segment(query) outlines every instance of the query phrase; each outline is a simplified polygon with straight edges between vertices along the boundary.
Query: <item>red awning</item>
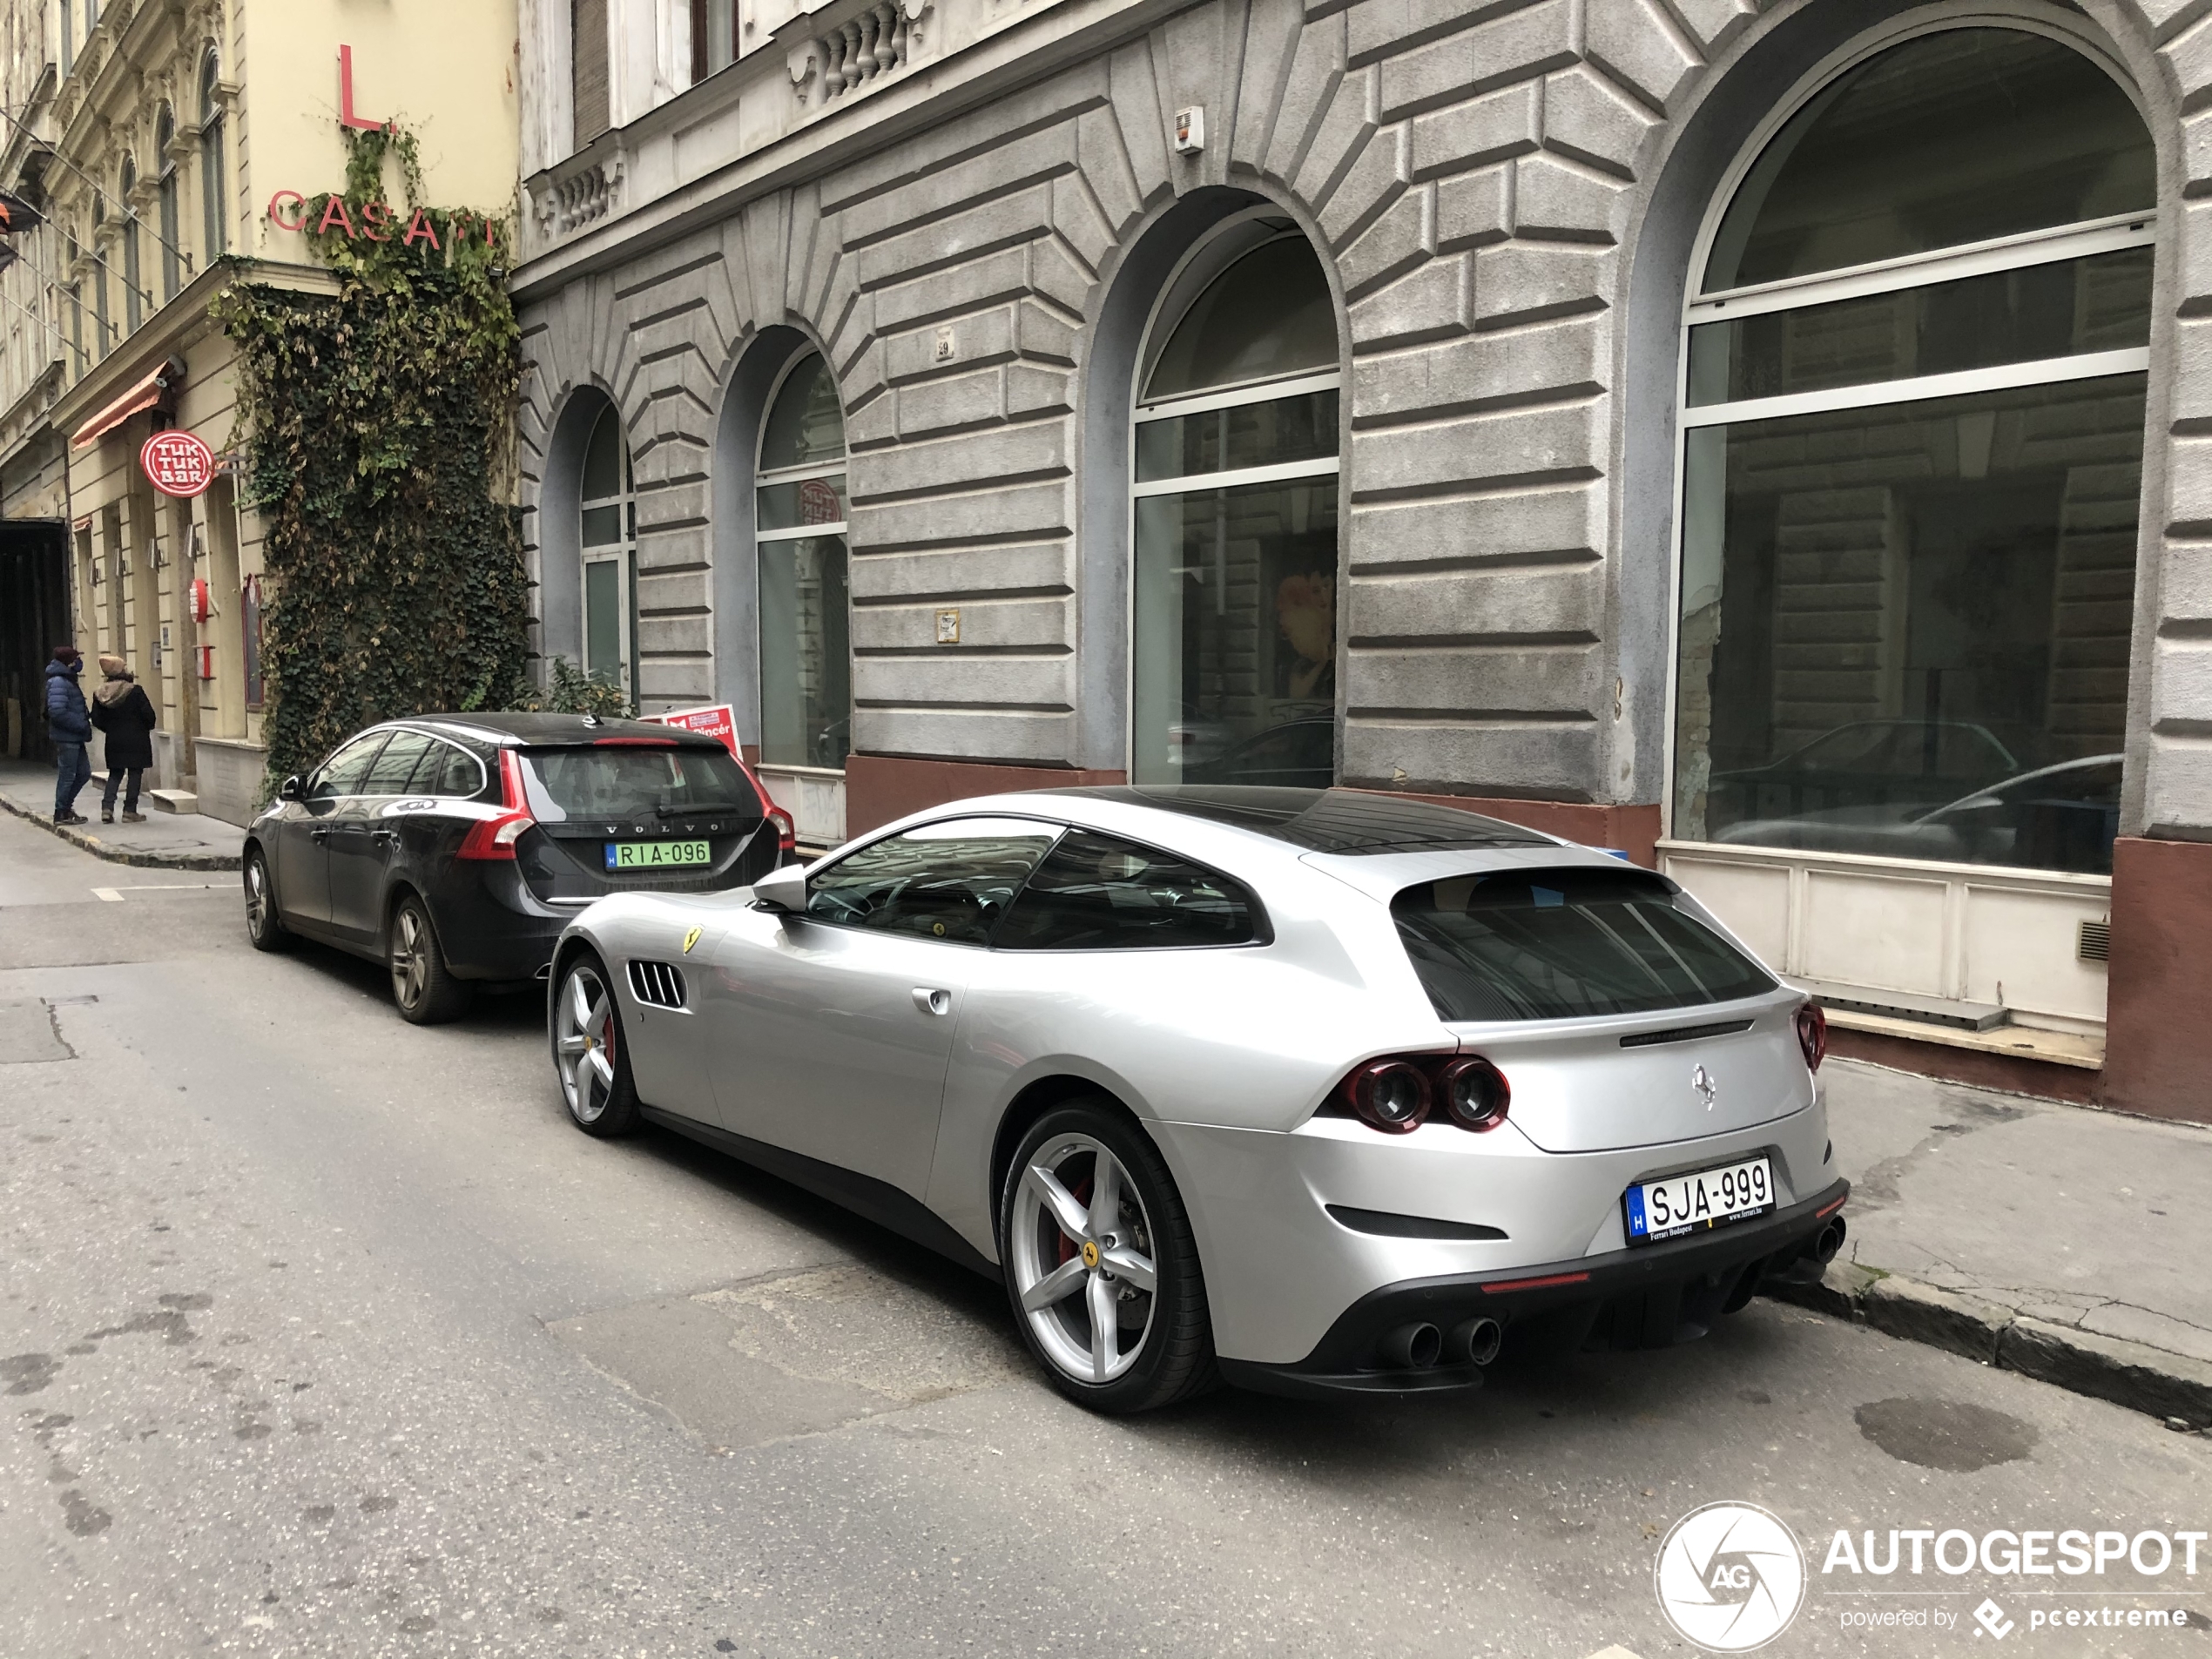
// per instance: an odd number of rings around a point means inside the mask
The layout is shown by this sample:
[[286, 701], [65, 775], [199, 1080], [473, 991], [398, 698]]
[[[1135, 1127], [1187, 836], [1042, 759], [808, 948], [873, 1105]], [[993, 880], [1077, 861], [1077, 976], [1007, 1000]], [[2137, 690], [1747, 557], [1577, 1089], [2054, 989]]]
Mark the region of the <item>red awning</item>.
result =
[[78, 430], [72, 439], [73, 448], [91, 444], [136, 414], [156, 407], [180, 374], [173, 360], [164, 362], [90, 418]]

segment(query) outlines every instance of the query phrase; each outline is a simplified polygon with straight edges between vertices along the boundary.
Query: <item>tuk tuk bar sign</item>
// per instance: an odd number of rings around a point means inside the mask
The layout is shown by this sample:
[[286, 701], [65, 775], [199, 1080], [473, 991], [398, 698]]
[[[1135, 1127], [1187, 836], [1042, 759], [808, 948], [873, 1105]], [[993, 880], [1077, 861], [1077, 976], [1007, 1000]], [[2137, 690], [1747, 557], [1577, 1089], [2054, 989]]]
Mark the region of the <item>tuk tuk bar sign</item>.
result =
[[[396, 233], [406, 247], [427, 239], [433, 251], [442, 251], [444, 245], [428, 209], [417, 206], [401, 233], [399, 216], [385, 203], [374, 199], [361, 205], [357, 216], [340, 195], [329, 195], [319, 222], [310, 226], [307, 199], [295, 190], [280, 189], [272, 195], [265, 211], [268, 222], [278, 229], [293, 232], [312, 230], [320, 235], [340, 230], [348, 241], [361, 239], [381, 243], [392, 241]], [[469, 233], [471, 221], [480, 224], [485, 245], [495, 246], [496, 220], [484, 215], [457, 209], [443, 214], [448, 239], [456, 243]]]
[[208, 488], [216, 472], [215, 458], [206, 442], [189, 431], [173, 428], [153, 433], [141, 448], [140, 464], [145, 475], [156, 489], [167, 496], [180, 499], [198, 496]]

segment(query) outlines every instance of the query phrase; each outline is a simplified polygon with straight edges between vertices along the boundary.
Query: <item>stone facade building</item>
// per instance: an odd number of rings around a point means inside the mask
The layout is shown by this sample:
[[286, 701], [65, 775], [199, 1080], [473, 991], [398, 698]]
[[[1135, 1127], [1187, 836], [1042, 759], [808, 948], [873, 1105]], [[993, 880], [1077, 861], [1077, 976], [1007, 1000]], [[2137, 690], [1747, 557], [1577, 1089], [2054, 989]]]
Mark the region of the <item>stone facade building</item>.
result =
[[[496, 211], [512, 197], [517, 138], [514, 17], [499, 8], [408, 1], [368, 9], [334, 0], [5, 0], [0, 10], [8, 111], [0, 141], [0, 186], [29, 199], [45, 216], [0, 280], [0, 544], [51, 555], [71, 602], [61, 623], [87, 656], [111, 652], [129, 661], [160, 713], [153, 779], [172, 800], [243, 825], [264, 784], [259, 637], [262, 590], [260, 516], [239, 498], [233, 467], [197, 496], [172, 498], [156, 489], [140, 465], [140, 448], [155, 428], [184, 428], [224, 456], [236, 452], [233, 347], [209, 315], [219, 292], [236, 280], [334, 293], [336, 280], [312, 258], [296, 224], [300, 196], [344, 187], [343, 126], [398, 119], [416, 135], [430, 201]], [[4, 635], [32, 684], [51, 639]]]
[[1211, 0], [1189, 6], [1125, 0], [523, 0], [524, 501], [546, 651], [622, 680], [647, 707], [725, 700], [809, 839], [826, 843], [957, 795], [1076, 781], [1339, 783], [1448, 797], [1669, 869], [1784, 970], [1822, 988], [1844, 1043], [1909, 1064], [2141, 1109], [2207, 1116], [2206, 1042], [2181, 1012], [2212, 987], [2212, 506], [2203, 434], [2212, 401], [2212, 219], [2193, 192], [2212, 172], [2212, 15], [2194, 0]]

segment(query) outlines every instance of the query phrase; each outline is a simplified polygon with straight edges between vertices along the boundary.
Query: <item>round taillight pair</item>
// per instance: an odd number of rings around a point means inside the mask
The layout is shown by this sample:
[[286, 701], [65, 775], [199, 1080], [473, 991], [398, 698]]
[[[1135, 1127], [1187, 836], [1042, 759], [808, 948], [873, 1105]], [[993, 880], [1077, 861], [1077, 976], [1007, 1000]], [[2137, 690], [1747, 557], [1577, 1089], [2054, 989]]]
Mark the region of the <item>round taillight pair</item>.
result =
[[1827, 1025], [1823, 1009], [1817, 1003], [1807, 1003], [1797, 1010], [1795, 1019], [1797, 1035], [1809, 1069], [1817, 1071], [1824, 1057], [1827, 1045]]
[[1446, 1062], [1440, 1079], [1446, 1113], [1458, 1127], [1478, 1132], [1492, 1130], [1505, 1120], [1510, 1102], [1510, 1089], [1503, 1075], [1487, 1061], [1475, 1056], [1460, 1056]]
[[1505, 1078], [1489, 1062], [1475, 1056], [1456, 1056], [1423, 1065], [1405, 1058], [1378, 1059], [1356, 1069], [1345, 1081], [1345, 1092], [1354, 1115], [1372, 1128], [1386, 1133], [1404, 1134], [1419, 1128], [1438, 1107], [1456, 1127], [1478, 1132], [1494, 1128], [1505, 1119], [1511, 1095]]

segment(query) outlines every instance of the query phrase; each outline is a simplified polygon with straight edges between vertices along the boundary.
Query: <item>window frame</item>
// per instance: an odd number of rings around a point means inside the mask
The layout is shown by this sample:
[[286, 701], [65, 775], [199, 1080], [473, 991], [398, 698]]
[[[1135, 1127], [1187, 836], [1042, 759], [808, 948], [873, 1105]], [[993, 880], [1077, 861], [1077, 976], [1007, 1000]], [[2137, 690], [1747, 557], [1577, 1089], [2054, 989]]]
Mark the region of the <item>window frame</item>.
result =
[[185, 255], [180, 246], [181, 225], [178, 161], [170, 152], [175, 142], [176, 125], [172, 107], [165, 101], [158, 111], [154, 130], [156, 149], [157, 213], [162, 259], [163, 304], [173, 300], [183, 287]]
[[[617, 684], [633, 704], [640, 701], [640, 668], [637, 644], [636, 489], [626, 425], [619, 408], [609, 399], [588, 433], [578, 463], [579, 666], [590, 675], [590, 566], [601, 563], [615, 563], [617, 573], [617, 624], [618, 658], [622, 667]], [[583, 475], [600, 424], [612, 421], [617, 442], [618, 488], [613, 496], [583, 496]], [[615, 509], [619, 532], [614, 542], [590, 543], [584, 540], [584, 522], [590, 511]]]
[[[793, 352], [778, 372], [763, 402], [753, 447], [753, 477], [747, 506], [753, 551], [752, 568], [755, 686], [765, 744], [768, 698], [765, 681], [766, 657], [761, 636], [763, 563], [760, 555], [762, 547], [783, 542], [835, 537], [844, 545], [846, 565], [846, 758], [853, 751], [851, 724], [853, 716], [851, 506], [848, 481], [851, 450], [841, 389], [827, 353], [810, 340]], [[795, 374], [813, 358], [819, 358], [838, 393], [840, 455], [835, 462], [805, 463], [765, 470], [759, 463], [771, 422], [781, 395]], [[833, 523], [797, 525], [771, 531], [759, 529], [760, 497], [772, 487], [834, 478], [844, 516]], [[843, 776], [846, 766], [821, 767], [810, 761], [782, 762], [762, 760], [765, 765]]]
[[135, 155], [125, 153], [118, 172], [118, 197], [125, 215], [120, 237], [123, 271], [125, 334], [135, 333], [144, 321], [144, 297], [140, 287], [142, 266], [139, 219], [131, 199], [139, 180]]
[[[1063, 822], [1016, 813], [984, 811], [949, 813], [942, 817], [900, 826], [846, 847], [806, 873], [806, 890], [810, 903], [816, 880], [856, 856], [882, 844], [936, 826], [986, 819], [1001, 819], [1018, 824], [1035, 825], [1050, 832], [1035, 862], [1042, 863], [1072, 826]], [[911, 938], [914, 942], [981, 950], [992, 949], [989, 941], [977, 941], [900, 934], [813, 914], [810, 909], [799, 912], [795, 919], [871, 937]], [[1026, 887], [1028, 877], [1028, 873], [1006, 901], [1008, 911]]]
[[[1927, 37], [1963, 30], [2001, 29], [2040, 37], [2075, 52], [2110, 78], [2134, 106], [2147, 133], [2155, 132], [2136, 88], [2120, 64], [2089, 35], [2050, 19], [2006, 12], [1912, 17], [1866, 30], [1817, 63], [1774, 104], [1741, 146], [1708, 200], [1684, 269], [1683, 300], [1674, 342], [1673, 442], [1661, 798], [1661, 840], [1675, 840], [1681, 752], [1682, 642], [1689, 447], [1693, 432], [1747, 421], [1852, 410], [2102, 378], [2150, 370], [2150, 345], [1696, 406], [1689, 402], [1690, 329], [1700, 325], [1824, 304], [2157, 244], [2162, 220], [2158, 206], [1767, 282], [1701, 293], [1698, 285], [1729, 208], [1770, 141], [1821, 91], [1885, 51]], [[1684, 845], [1708, 847], [1723, 845], [1708, 838]]]
[[[1211, 874], [1242, 894], [1252, 922], [1252, 936], [1241, 941], [1142, 945], [1007, 948], [1005, 954], [1014, 957], [1062, 956], [1116, 956], [1163, 952], [1209, 952], [1263, 948], [1275, 942], [1269, 912], [1253, 885], [1189, 853], [1179, 852], [1119, 831], [1073, 822], [1062, 826], [1062, 833], [1038, 861], [1040, 867], [1069, 833], [1087, 833], [1177, 861]], [[1007, 914], [1010, 915], [1035, 874], [1035, 867], [1008, 902]], [[995, 925], [989, 949], [998, 952]]]
[[[1340, 604], [1332, 649], [1340, 670], [1344, 658], [1345, 532], [1344, 462], [1346, 419], [1342, 320], [1336, 319], [1339, 358], [1335, 367], [1227, 384], [1197, 394], [1183, 393], [1149, 401], [1143, 395], [1161, 352], [1190, 311], [1239, 260], [1273, 242], [1297, 238], [1329, 269], [1320, 248], [1296, 223], [1249, 239], [1246, 228], [1290, 218], [1275, 204], [1260, 204], [1227, 216], [1186, 251], [1155, 294], [1134, 354], [1127, 421], [1123, 438], [1125, 573], [1122, 582], [1123, 774], [1135, 781], [1138, 745], [1139, 503], [1147, 498], [1224, 491], [1246, 486], [1330, 481], [1336, 485], [1337, 543], [1332, 570]], [[1136, 475], [1139, 430], [1147, 424], [1326, 391], [1338, 395], [1338, 427], [1334, 452], [1328, 456], [1138, 482]], [[1343, 673], [1338, 672], [1333, 697], [1332, 785], [1339, 775], [1345, 711]]]
[[374, 749], [362, 772], [361, 781], [364, 781], [395, 729], [388, 727], [376, 727], [357, 734], [340, 745], [311, 773], [302, 794], [302, 805], [334, 802], [361, 798], [357, 792], [329, 795], [319, 794], [322, 780], [336, 760], [354, 747], [374, 742]]
[[198, 82], [200, 98], [199, 145], [203, 217], [208, 265], [229, 252], [226, 181], [223, 175], [229, 170], [226, 139], [226, 113], [221, 88], [219, 51], [212, 42], [203, 52]]

